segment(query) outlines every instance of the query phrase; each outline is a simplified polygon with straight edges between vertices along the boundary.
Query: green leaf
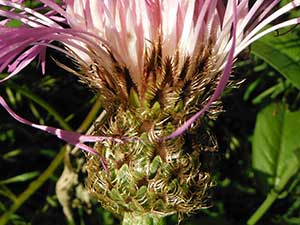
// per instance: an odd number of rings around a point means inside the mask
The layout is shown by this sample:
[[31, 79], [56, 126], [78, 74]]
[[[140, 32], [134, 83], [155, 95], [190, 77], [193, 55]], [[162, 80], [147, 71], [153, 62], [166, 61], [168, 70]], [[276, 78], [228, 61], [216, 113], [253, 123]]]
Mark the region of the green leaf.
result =
[[287, 85], [285, 83], [281, 82], [269, 88], [261, 93], [256, 97], [252, 100], [253, 105], [254, 104], [258, 104], [262, 103], [262, 101], [266, 98], [270, 96], [271, 98], [275, 98], [277, 95], [278, 94], [282, 93], [285, 89]]
[[15, 176], [16, 177], [13, 177], [0, 181], [0, 184], [5, 184], [21, 182], [27, 181], [32, 179], [38, 176], [39, 174], [39, 172], [37, 171], [32, 171], [34, 172], [30, 172]]
[[[7, 160], [15, 157], [21, 154], [22, 154], [22, 150], [20, 149], [15, 149], [13, 150], [8, 152], [2, 155], [2, 158], [5, 160]], [[1, 141], [1, 137], [0, 139]]]
[[300, 77], [299, 73], [300, 69], [300, 39], [298, 35], [292, 32], [287, 33], [287, 34], [279, 36], [269, 35], [255, 42], [252, 46], [252, 53], [265, 61], [280, 73], [287, 79], [295, 86], [300, 90]]
[[[4, 185], [0, 184], [0, 196], [3, 196], [9, 198], [11, 201], [15, 201], [16, 199], [16, 195], [8, 188]], [[1, 212], [1, 208], [0, 206], [0, 210]]]
[[252, 154], [253, 167], [256, 173], [258, 179], [262, 185], [263, 190], [267, 192], [274, 188], [277, 192], [281, 192], [291, 177], [295, 175], [299, 169], [300, 165], [299, 161], [300, 151], [299, 153], [300, 145], [300, 138], [299, 134], [300, 120], [300, 111], [294, 112], [290, 112], [284, 104], [272, 104], [261, 111], [258, 115], [255, 128], [253, 140], [253, 156]]

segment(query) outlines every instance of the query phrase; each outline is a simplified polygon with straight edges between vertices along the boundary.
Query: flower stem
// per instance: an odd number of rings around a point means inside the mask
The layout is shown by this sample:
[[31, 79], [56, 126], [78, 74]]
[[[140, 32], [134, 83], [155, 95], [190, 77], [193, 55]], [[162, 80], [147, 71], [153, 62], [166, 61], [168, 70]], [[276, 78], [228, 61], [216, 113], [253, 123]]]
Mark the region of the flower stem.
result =
[[122, 225], [159, 225], [166, 225], [164, 217], [151, 214], [141, 214], [125, 213], [124, 216], [123, 220]]
[[258, 222], [271, 206], [277, 198], [278, 197], [278, 193], [273, 190], [271, 190], [271, 191], [267, 196], [267, 197], [263, 203], [262, 204], [249, 219], [247, 222], [247, 225], [254, 225]]

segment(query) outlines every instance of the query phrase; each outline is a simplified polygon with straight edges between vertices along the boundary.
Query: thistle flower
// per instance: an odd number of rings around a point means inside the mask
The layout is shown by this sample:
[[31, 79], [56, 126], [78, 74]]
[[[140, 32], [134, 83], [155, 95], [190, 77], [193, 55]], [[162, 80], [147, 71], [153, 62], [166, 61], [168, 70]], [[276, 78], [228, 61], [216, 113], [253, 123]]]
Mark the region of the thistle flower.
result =
[[[117, 213], [125, 214], [128, 219], [132, 214], [163, 216], [174, 213], [189, 213], [206, 206], [207, 189], [212, 185], [209, 174], [202, 169], [200, 158], [202, 151], [217, 147], [207, 130], [207, 121], [214, 118], [220, 110], [220, 104], [217, 100], [228, 82], [233, 63], [238, 54], [259, 38], [275, 30], [299, 23], [300, 19], [296, 18], [284, 21], [266, 28], [268, 24], [272, 23], [279, 17], [300, 5], [300, 0], [294, 0], [278, 9], [279, 0], [257, 0], [253, 5], [247, 0], [224, 1], [220, 0], [123, 0], [65, 0], [58, 4], [53, 0], [39, 0], [41, 7], [34, 9], [25, 7], [21, 1], [0, 0], [0, 5], [7, 6], [0, 8], [0, 15], [5, 18], [0, 23], [0, 73], [7, 67], [9, 75], [0, 81], [1, 83], [13, 77], [37, 57], [44, 73], [46, 65], [45, 57], [47, 47], [53, 48], [72, 58], [76, 65], [76, 69], [61, 65], [67, 70], [71, 71], [89, 86], [101, 94], [103, 104], [108, 114], [108, 119], [102, 124], [95, 124], [96, 130], [95, 134], [90, 136], [69, 132], [56, 128], [35, 124], [20, 117], [12, 111], [0, 95], [0, 103], [14, 118], [21, 122], [50, 133], [91, 153], [87, 156], [88, 186], [91, 192], [101, 201], [103, 206]], [[23, 22], [22, 26], [15, 28], [5, 26], [12, 18]], [[93, 149], [83, 142], [96, 142]], [[55, 45], [56, 41], [63, 45]]]

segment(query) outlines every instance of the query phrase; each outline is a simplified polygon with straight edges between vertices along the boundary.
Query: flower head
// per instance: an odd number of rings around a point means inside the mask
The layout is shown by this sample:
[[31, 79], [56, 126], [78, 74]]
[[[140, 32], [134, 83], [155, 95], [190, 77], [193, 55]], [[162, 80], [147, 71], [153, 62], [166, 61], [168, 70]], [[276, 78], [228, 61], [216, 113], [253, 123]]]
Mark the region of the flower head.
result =
[[[115, 97], [114, 101], [125, 102], [129, 98], [131, 91], [138, 94], [139, 101], [143, 104], [149, 96], [156, 95], [159, 88], [164, 90], [159, 94], [168, 95], [171, 99], [179, 96], [170, 92], [180, 92], [184, 88], [195, 88], [194, 93], [202, 90], [214, 79], [214, 84], [207, 88], [208, 98], [204, 100], [193, 111], [189, 112], [190, 118], [183, 122], [176, 131], [166, 137], [166, 139], [175, 137], [181, 134], [216, 101], [225, 87], [230, 75], [233, 62], [237, 55], [257, 39], [277, 29], [299, 23], [299, 18], [292, 19], [264, 28], [279, 17], [300, 5], [300, 0], [293, 0], [278, 10], [277, 6], [280, 0], [259, 0], [250, 6], [249, 0], [236, 0], [225, 3], [221, 0], [144, 0], [140, 1], [128, 0], [121, 1], [115, 0], [65, 0], [58, 4], [53, 0], [39, 0], [40, 8], [29, 8], [23, 5], [21, 1], [0, 0], [0, 5], [5, 6], [0, 8], [0, 15], [5, 18], [0, 23], [0, 72], [8, 68], [9, 75], [0, 81], [1, 83], [14, 76], [37, 57], [44, 72], [46, 47], [54, 48], [73, 58], [80, 68], [76, 73], [91, 86], [99, 90], [108, 102]], [[67, 136], [56, 134], [65, 131], [36, 127], [45, 130], [73, 144], [79, 144], [87, 139], [82, 136]], [[195, 78], [200, 69], [206, 75], [204, 79], [190, 86], [185, 84]], [[13, 18], [22, 22], [22, 26], [12, 28], [5, 25]], [[54, 45], [54, 40], [62, 43], [64, 47]], [[1, 104], [9, 110], [1, 96]], [[166, 78], [168, 68], [171, 72], [171, 77]], [[196, 105], [196, 99], [189, 101]], [[172, 85], [178, 88], [169, 89]]]

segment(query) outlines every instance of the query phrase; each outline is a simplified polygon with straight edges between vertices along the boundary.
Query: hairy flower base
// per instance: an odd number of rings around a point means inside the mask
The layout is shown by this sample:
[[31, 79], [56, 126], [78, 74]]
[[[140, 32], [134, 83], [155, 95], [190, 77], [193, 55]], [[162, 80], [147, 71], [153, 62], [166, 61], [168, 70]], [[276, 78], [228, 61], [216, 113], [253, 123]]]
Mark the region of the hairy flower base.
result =
[[95, 60], [94, 68], [88, 70], [83, 68], [85, 72], [84, 81], [101, 93], [103, 103], [106, 107], [108, 118], [100, 124], [96, 124], [96, 131], [94, 135], [120, 138], [125, 137], [132, 140], [122, 143], [109, 140], [97, 143], [94, 148], [106, 160], [108, 175], [97, 156], [91, 155], [87, 158], [88, 187], [93, 195], [101, 202], [104, 207], [118, 214], [129, 213], [133, 212], [142, 214], [149, 213], [163, 216], [176, 213], [191, 213], [197, 210], [208, 206], [207, 199], [208, 189], [213, 185], [210, 175], [200, 161], [204, 151], [213, 150], [217, 148], [213, 138], [208, 132], [208, 120], [214, 118], [216, 113], [220, 112], [220, 106], [216, 103], [211, 107], [209, 112], [196, 123], [182, 136], [170, 139], [160, 139], [175, 131], [179, 124], [183, 124], [194, 112], [199, 110], [210, 98], [221, 74], [214, 70], [214, 57], [211, 53], [209, 47], [199, 47], [199, 55], [188, 57], [179, 65], [177, 56], [167, 58], [161, 62], [160, 44], [149, 51], [145, 60], [145, 75], [148, 84], [145, 89], [139, 92], [129, 78], [129, 74], [125, 67], [115, 62], [112, 66], [114, 73], [109, 75]]
[[[147, 122], [148, 126], [144, 126], [144, 122], [138, 113], [128, 111], [120, 112], [111, 118], [112, 121], [106, 133], [113, 135], [119, 135], [124, 132], [129, 136], [137, 136], [146, 141], [128, 142], [123, 144], [107, 141], [109, 142], [98, 143], [95, 147], [105, 159], [108, 165], [109, 177], [102, 167], [99, 158], [91, 155], [87, 160], [88, 181], [87, 185], [91, 192], [101, 203], [106, 208], [117, 214], [123, 214], [129, 212], [134, 212], [140, 214], [149, 213], [161, 215], [167, 215], [175, 213], [190, 213], [194, 211], [208, 206], [207, 201], [207, 190], [211, 187], [212, 183], [209, 173], [205, 172], [202, 168], [200, 160], [203, 152], [208, 149], [215, 149], [214, 142], [209, 142], [209, 137], [204, 130], [200, 130], [195, 128], [183, 136], [171, 140], [161, 141], [152, 140], [146, 135], [152, 132], [155, 126], [154, 124], [148, 124], [150, 120], [147, 117]], [[166, 125], [158, 125], [166, 130], [172, 129], [172, 125], [166, 122]]]
[[199, 46], [199, 53], [192, 58], [188, 57], [179, 65], [179, 55], [162, 60], [159, 42], [152, 50], [148, 50], [145, 60], [145, 75], [147, 84], [142, 92], [138, 92], [131, 80], [127, 69], [115, 61], [109, 74], [96, 60], [91, 68], [83, 68], [82, 72], [86, 76], [81, 76], [87, 84], [100, 92], [109, 117], [104, 123], [96, 124], [96, 135], [120, 138], [125, 137], [135, 141], [127, 141], [120, 143], [113, 141], [105, 141], [97, 143], [94, 147], [107, 163], [108, 176], [98, 157], [91, 155], [87, 159], [88, 185], [91, 192], [101, 203], [104, 207], [118, 214], [131, 213], [167, 215], [175, 213], [189, 213], [208, 206], [207, 199], [208, 189], [213, 185], [209, 173], [205, 172], [201, 163], [202, 152], [217, 148], [208, 131], [207, 121], [215, 116], [220, 110], [219, 104], [214, 104], [210, 111], [182, 136], [171, 139], [161, 139], [176, 130], [178, 124], [183, 124], [188, 117], [203, 106], [211, 96], [221, 74], [214, 70], [214, 57], [211, 53], [210, 47]]

